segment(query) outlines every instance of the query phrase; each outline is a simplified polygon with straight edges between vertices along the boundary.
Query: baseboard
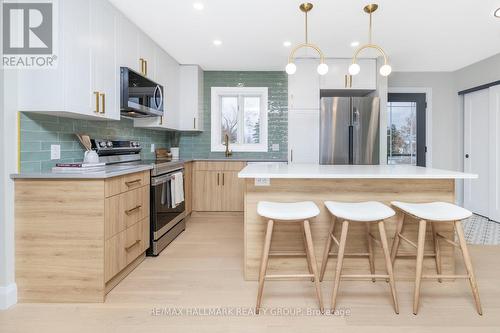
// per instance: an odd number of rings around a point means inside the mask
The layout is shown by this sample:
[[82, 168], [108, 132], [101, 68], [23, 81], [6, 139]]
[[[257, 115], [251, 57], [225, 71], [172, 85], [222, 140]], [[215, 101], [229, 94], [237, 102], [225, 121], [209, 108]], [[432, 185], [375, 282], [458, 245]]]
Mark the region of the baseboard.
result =
[[4, 310], [17, 303], [17, 287], [15, 283], [13, 283], [6, 286], [0, 286], [0, 310]]

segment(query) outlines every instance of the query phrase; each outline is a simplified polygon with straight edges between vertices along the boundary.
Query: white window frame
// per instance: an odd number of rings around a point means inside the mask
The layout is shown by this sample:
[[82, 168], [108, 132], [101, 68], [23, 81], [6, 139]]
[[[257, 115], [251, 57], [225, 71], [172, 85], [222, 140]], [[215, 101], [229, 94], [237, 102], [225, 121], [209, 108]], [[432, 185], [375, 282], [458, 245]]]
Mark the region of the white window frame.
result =
[[[259, 127], [260, 139], [258, 144], [242, 144], [230, 143], [229, 149], [235, 152], [268, 152], [268, 87], [211, 87], [211, 152], [222, 152], [226, 150], [226, 147], [220, 142], [221, 134], [221, 116], [220, 103], [221, 97], [230, 96], [238, 96], [238, 104], [241, 105], [243, 98], [247, 96], [250, 97], [260, 97], [260, 123]], [[241, 129], [243, 124], [239, 118]]]

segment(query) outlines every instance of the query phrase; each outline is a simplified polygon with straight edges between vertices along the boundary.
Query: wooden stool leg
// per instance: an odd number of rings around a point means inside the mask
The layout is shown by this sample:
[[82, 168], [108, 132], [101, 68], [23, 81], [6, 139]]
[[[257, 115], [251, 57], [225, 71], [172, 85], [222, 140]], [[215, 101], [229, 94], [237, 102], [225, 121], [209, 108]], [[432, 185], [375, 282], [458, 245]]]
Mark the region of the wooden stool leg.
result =
[[[373, 276], [375, 273], [375, 266], [373, 250], [373, 245], [372, 238], [370, 234], [370, 228], [371, 224], [369, 223], [365, 223], [366, 229], [367, 246], [368, 254], [368, 258], [370, 267], [370, 271]], [[372, 282], [374, 282], [377, 280], [374, 278], [372, 278]]]
[[336, 302], [341, 276], [343, 262], [347, 235], [348, 231], [349, 223], [348, 221], [343, 221], [341, 235], [339, 245], [336, 269], [334, 281], [334, 285], [332, 297], [332, 302], [331, 311], [335, 311]]
[[475, 302], [478, 314], [482, 315], [482, 308], [480, 300], [478, 288], [473, 268], [469, 252], [467, 246], [462, 226], [461, 221], [454, 221], [455, 227], [463, 257], [467, 272], [469, 276], [469, 280], [471, 288]]
[[[306, 238], [305, 233], [305, 229], [303, 223], [300, 227], [302, 232], [303, 240], [306, 256], [309, 274], [313, 274], [311, 260]], [[314, 278], [315, 277], [311, 278], [311, 282], [314, 282]]]
[[323, 280], [326, 269], [327, 263], [329, 258], [329, 254], [331, 250], [333, 242], [331, 235], [334, 235], [336, 218], [332, 216], [331, 224], [329, 230], [323, 255], [320, 272], [320, 281], [322, 281]]
[[405, 215], [403, 212], [399, 212], [397, 222], [395, 234], [392, 245], [391, 250], [391, 262], [393, 266], [397, 255], [397, 252], [399, 248], [400, 240], [399, 234], [402, 233], [404, 224]]
[[423, 266], [424, 252], [425, 243], [426, 227], [426, 221], [421, 219], [419, 223], [418, 240], [417, 246], [416, 269], [416, 274], [414, 294], [413, 313], [416, 315], [418, 312], [420, 292], [420, 287], [421, 283]]
[[384, 221], [379, 221], [378, 224], [381, 241], [383, 251], [385, 259], [386, 267], [387, 272], [389, 276], [389, 283], [392, 296], [393, 300], [394, 309], [397, 315], [399, 311], [398, 299], [395, 285], [395, 281], [393, 272], [393, 268], [389, 251], [386, 233], [384, 223]]
[[265, 277], [267, 269], [269, 256], [269, 252], [271, 243], [274, 221], [270, 219], [268, 222], [263, 251], [261, 261], [261, 265], [259, 275], [259, 283], [257, 301], [256, 308], [256, 312], [258, 315], [261, 305], [262, 296], [263, 290]]
[[312, 273], [314, 276], [314, 281], [320, 308], [321, 313], [324, 313], [324, 306], [323, 304], [321, 288], [318, 275], [317, 267], [317, 263], [314, 251], [314, 248], [312, 238], [309, 221], [305, 219], [304, 224], [304, 228], [309, 257], [311, 261], [310, 265], [312, 269]]
[[[440, 249], [439, 238], [437, 235], [437, 233], [434, 222], [431, 223], [431, 225], [434, 247], [435, 258], [436, 268], [437, 274], [440, 275], [442, 274], [441, 263], [441, 256]], [[438, 282], [442, 283], [442, 278], [441, 280], [439, 277]]]

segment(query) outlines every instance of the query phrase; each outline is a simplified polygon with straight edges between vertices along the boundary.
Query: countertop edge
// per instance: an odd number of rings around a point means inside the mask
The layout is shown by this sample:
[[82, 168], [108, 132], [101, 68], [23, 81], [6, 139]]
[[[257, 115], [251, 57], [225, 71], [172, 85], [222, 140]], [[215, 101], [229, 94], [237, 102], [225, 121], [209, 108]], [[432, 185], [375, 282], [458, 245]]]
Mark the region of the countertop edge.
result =
[[476, 175], [418, 175], [371, 175], [367, 174], [349, 175], [307, 175], [297, 174], [291, 175], [249, 174], [243, 174], [239, 173], [237, 178], [246, 179], [264, 178], [275, 179], [476, 179], [479, 177]]

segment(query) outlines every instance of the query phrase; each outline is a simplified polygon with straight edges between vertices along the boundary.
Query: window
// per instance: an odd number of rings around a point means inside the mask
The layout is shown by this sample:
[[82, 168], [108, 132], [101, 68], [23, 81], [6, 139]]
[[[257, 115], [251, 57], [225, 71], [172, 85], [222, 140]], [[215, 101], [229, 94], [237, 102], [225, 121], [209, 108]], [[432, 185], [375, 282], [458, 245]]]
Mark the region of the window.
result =
[[417, 165], [417, 142], [416, 119], [417, 102], [388, 102], [388, 126], [387, 130], [388, 156], [388, 164], [404, 164]]
[[229, 149], [233, 151], [248, 152], [268, 152], [267, 127], [268, 97], [268, 88], [226, 87], [212, 87], [211, 92], [211, 152], [225, 151], [226, 147], [224, 145], [226, 135], [228, 136], [229, 142]]

